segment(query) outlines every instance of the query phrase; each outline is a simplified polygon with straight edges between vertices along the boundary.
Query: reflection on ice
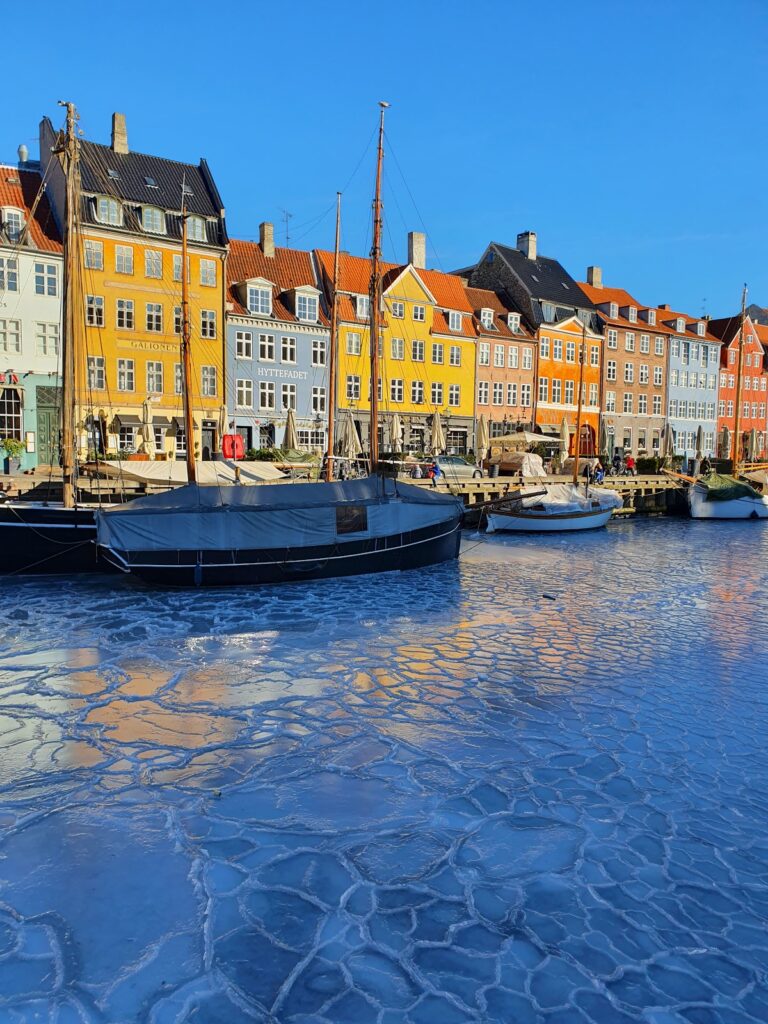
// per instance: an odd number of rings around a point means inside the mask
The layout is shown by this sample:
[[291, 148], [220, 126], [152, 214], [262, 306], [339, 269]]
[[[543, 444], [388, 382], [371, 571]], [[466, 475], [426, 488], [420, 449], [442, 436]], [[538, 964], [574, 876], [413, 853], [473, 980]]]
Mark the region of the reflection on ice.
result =
[[755, 525], [650, 522], [617, 525], [601, 535], [568, 538], [473, 537], [459, 563], [414, 574], [326, 582], [254, 592], [161, 593], [136, 588], [130, 581], [6, 581], [8, 612], [0, 615], [0, 1022], [202, 1024], [260, 1021], [293, 1024], [429, 1024], [471, 1021], [546, 1024], [726, 1024], [768, 1020], [768, 845], [765, 835], [768, 645], [760, 625], [768, 610], [763, 574], [768, 536]]

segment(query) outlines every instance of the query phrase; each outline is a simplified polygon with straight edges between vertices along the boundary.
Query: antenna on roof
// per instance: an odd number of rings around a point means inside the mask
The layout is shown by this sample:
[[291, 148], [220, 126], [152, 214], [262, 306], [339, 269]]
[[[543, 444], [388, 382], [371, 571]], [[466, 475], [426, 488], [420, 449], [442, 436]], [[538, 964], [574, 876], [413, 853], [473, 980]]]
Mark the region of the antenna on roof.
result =
[[282, 218], [284, 222], [285, 240], [285, 245], [287, 249], [289, 246], [289, 220], [293, 218], [293, 214], [288, 211], [281, 208]]

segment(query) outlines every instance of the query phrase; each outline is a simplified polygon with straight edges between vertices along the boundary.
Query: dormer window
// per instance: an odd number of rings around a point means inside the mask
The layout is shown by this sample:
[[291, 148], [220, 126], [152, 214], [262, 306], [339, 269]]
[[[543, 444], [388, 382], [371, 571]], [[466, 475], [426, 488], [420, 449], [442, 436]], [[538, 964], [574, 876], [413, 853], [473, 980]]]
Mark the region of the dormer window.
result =
[[267, 287], [249, 285], [247, 291], [247, 306], [250, 313], [254, 314], [271, 315], [272, 311], [272, 289]]
[[19, 241], [25, 224], [24, 214], [21, 210], [13, 208], [4, 208], [2, 214], [3, 230], [8, 241], [14, 243]]
[[697, 323], [697, 333], [699, 337], [705, 337], [706, 327], [706, 323], [701, 321]]
[[507, 324], [509, 329], [517, 334], [520, 330], [520, 313], [509, 313], [507, 317]]
[[100, 223], [116, 226], [122, 225], [122, 209], [119, 203], [116, 199], [107, 197], [99, 197], [97, 201], [97, 218]]
[[542, 314], [545, 321], [549, 323], [554, 322], [555, 318], [555, 308], [553, 304], [549, 302], [542, 302]]
[[142, 226], [144, 231], [151, 233], [162, 234], [166, 233], [165, 220], [164, 212], [161, 209], [154, 207], [147, 206], [142, 208]]
[[612, 302], [609, 306], [609, 316], [612, 320], [618, 318], [619, 307], [617, 303]]
[[637, 308], [633, 306], [628, 306], [628, 318], [631, 323], [637, 323]]
[[448, 316], [449, 330], [457, 332], [462, 330], [462, 314], [454, 311], [449, 311]]
[[187, 221], [187, 236], [190, 241], [199, 241], [203, 242], [207, 240], [206, 234], [205, 223], [204, 219], [199, 216], [188, 216]]
[[357, 319], [365, 320], [369, 318], [370, 312], [370, 300], [368, 295], [356, 295], [356, 315]]
[[299, 292], [296, 301], [296, 315], [299, 320], [307, 322], [318, 322], [318, 300], [317, 296]]
[[480, 312], [480, 318], [482, 326], [487, 329], [491, 329], [493, 326], [493, 309], [482, 308]]
[[676, 332], [679, 334], [683, 334], [685, 331], [685, 321], [681, 318], [676, 318]]
[[651, 309], [647, 310], [647, 321], [649, 325], [654, 326], [656, 325], [656, 311]]

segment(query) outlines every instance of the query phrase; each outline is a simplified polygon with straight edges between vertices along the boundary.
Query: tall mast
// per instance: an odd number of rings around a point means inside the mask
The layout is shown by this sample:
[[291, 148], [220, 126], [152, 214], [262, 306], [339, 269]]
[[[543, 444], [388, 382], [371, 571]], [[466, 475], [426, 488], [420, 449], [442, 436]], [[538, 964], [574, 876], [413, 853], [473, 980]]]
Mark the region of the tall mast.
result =
[[191, 329], [190, 325], [187, 272], [187, 228], [188, 214], [186, 202], [186, 187], [185, 182], [182, 186], [182, 259], [181, 276], [182, 280], [181, 311], [181, 349], [182, 361], [184, 418], [185, 428], [187, 478], [190, 483], [196, 482], [196, 465], [194, 451], [194, 429], [191, 402], [192, 371], [191, 362]]
[[584, 371], [584, 366], [586, 339], [586, 326], [582, 323], [582, 338], [580, 346], [579, 361], [579, 375], [576, 431], [574, 443], [574, 456], [572, 478], [573, 484], [576, 485], [578, 481], [578, 474], [580, 447], [580, 436], [582, 412], [582, 398]]
[[380, 100], [380, 119], [375, 193], [373, 205], [373, 241], [371, 253], [372, 269], [370, 288], [370, 329], [371, 363], [370, 439], [370, 471], [375, 472], [378, 461], [378, 419], [379, 339], [381, 327], [381, 304], [382, 298], [381, 255], [382, 219], [381, 184], [383, 157], [384, 113], [389, 104]]
[[79, 167], [80, 145], [76, 135], [77, 112], [73, 103], [65, 102], [59, 104], [66, 107], [66, 124], [63, 142], [55, 150], [63, 156], [66, 187], [64, 249], [63, 325], [62, 350], [62, 404], [61, 451], [63, 506], [72, 509], [76, 504], [75, 476], [75, 449], [76, 394], [75, 381], [76, 353], [76, 324], [78, 316], [82, 316], [81, 297], [78, 286], [80, 270], [77, 239], [80, 193]]
[[740, 435], [742, 379], [743, 353], [744, 330], [746, 311], [747, 285], [743, 287], [738, 346], [737, 369], [736, 398], [732, 466], [733, 473], [737, 473], [741, 454], [741, 442]]
[[334, 265], [333, 288], [330, 325], [330, 341], [328, 367], [329, 377], [328, 430], [326, 468], [325, 480], [329, 483], [333, 478], [334, 424], [337, 382], [337, 362], [338, 304], [337, 300], [339, 279], [340, 238], [341, 193], [337, 192], [336, 232], [335, 237]]

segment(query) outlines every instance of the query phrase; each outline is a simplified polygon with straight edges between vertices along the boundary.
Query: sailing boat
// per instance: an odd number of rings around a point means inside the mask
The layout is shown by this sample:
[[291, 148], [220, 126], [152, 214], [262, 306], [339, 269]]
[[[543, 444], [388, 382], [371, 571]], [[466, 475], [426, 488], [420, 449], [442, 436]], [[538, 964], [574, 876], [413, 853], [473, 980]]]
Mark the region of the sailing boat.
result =
[[73, 103], [61, 103], [66, 109], [66, 124], [55, 153], [61, 157], [66, 185], [64, 248], [64, 290], [63, 325], [61, 344], [62, 361], [61, 453], [62, 463], [62, 503], [15, 501], [0, 504], [0, 573], [57, 574], [99, 570], [95, 543], [96, 531], [93, 507], [77, 506], [76, 495], [75, 441], [75, 404], [76, 318], [82, 315], [82, 299], [79, 286], [80, 261], [78, 257], [79, 179], [79, 143], [76, 136], [77, 114]]
[[513, 504], [496, 508], [488, 513], [488, 532], [502, 531], [521, 532], [564, 532], [589, 530], [606, 526], [614, 510], [623, 506], [623, 499], [616, 491], [604, 489], [590, 491], [588, 479], [583, 491], [579, 488], [578, 479], [581, 430], [584, 365], [586, 345], [586, 328], [582, 328], [576, 428], [574, 439], [574, 453], [571, 484], [548, 484], [543, 494], [541, 488], [526, 495], [525, 491], [520, 492]]
[[[464, 505], [454, 496], [405, 484], [377, 473], [378, 440], [377, 425], [378, 340], [381, 314], [381, 182], [385, 104], [381, 104], [374, 213], [371, 288], [371, 475], [364, 479], [251, 487], [199, 485], [195, 479], [194, 459], [188, 456], [188, 485], [175, 490], [97, 512], [98, 548], [113, 565], [148, 582], [179, 586], [248, 585], [343, 576], [422, 567], [458, 557]], [[182, 274], [182, 377], [187, 436], [192, 436], [189, 379], [189, 324], [186, 309], [186, 275]], [[182, 209], [183, 248], [186, 246], [187, 215]], [[336, 335], [332, 332], [331, 347], [336, 346]]]
[[768, 496], [759, 493], [748, 483], [740, 478], [741, 454], [741, 398], [747, 289], [745, 284], [742, 295], [742, 304], [739, 331], [735, 409], [735, 426], [732, 442], [732, 454], [733, 476], [713, 473], [697, 478], [686, 478], [690, 485], [687, 490], [687, 495], [691, 519], [768, 519]]

